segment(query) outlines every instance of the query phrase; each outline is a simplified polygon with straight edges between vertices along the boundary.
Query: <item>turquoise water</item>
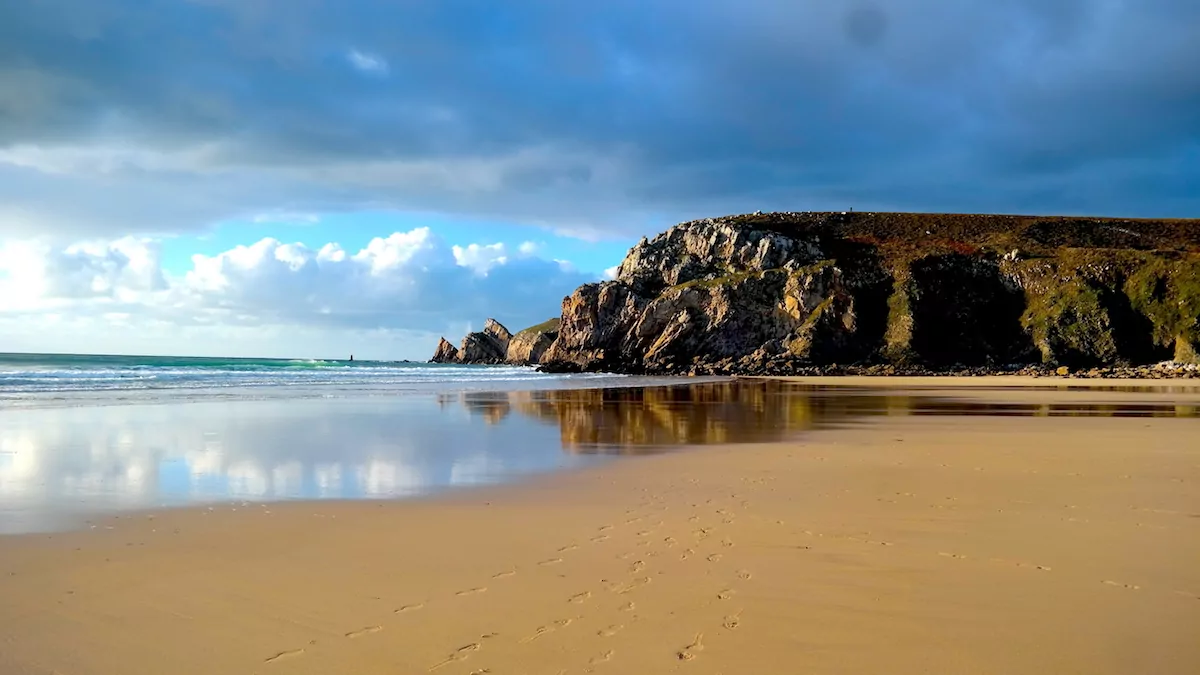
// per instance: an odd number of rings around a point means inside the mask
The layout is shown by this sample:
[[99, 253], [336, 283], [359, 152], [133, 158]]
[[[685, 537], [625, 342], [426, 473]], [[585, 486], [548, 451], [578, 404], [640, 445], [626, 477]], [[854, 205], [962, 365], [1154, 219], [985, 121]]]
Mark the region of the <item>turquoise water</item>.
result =
[[555, 386], [580, 382], [599, 384], [596, 380], [613, 376], [544, 374], [523, 366], [480, 366], [389, 361], [186, 357], [47, 354], [0, 354], [0, 406], [89, 405], [94, 403], [226, 398], [317, 397], [485, 388], [504, 389]]

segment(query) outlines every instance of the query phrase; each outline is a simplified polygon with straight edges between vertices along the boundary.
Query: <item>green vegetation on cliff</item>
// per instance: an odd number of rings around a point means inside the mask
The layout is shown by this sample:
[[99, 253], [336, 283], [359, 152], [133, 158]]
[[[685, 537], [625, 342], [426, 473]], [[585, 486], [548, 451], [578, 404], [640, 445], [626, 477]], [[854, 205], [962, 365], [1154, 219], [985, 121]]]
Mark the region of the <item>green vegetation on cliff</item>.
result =
[[556, 333], [559, 329], [561, 323], [561, 319], [557, 317], [548, 320], [536, 325], [528, 327], [519, 331], [514, 335], [525, 335], [541, 333]]
[[561, 324], [526, 328], [554, 336], [541, 361], [575, 369], [635, 372], [780, 372], [830, 364], [867, 364], [939, 369], [966, 367], [1005, 369], [1031, 364], [1078, 367], [1137, 365], [1169, 360], [1200, 364], [1200, 221], [955, 214], [849, 213], [768, 213], [705, 219], [680, 224], [631, 248], [614, 280], [582, 286], [563, 302]]

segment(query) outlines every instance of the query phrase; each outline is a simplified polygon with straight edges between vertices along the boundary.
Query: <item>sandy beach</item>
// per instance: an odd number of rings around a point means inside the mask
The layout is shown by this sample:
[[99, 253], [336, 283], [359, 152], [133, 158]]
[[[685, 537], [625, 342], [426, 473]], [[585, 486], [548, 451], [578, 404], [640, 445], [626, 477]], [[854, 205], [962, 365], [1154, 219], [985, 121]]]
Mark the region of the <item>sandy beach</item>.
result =
[[[707, 447], [611, 462], [602, 466], [416, 500], [226, 505], [112, 517], [82, 531], [0, 537], [0, 670], [4, 675], [395, 674], [435, 672], [444, 675], [618, 673], [1200, 673], [1200, 420], [1168, 417], [878, 417], [851, 428], [817, 432], [800, 441]], [[1011, 391], [1003, 400], [1051, 401], [1071, 394]], [[1200, 401], [1194, 390], [1153, 394], [1190, 407]]]

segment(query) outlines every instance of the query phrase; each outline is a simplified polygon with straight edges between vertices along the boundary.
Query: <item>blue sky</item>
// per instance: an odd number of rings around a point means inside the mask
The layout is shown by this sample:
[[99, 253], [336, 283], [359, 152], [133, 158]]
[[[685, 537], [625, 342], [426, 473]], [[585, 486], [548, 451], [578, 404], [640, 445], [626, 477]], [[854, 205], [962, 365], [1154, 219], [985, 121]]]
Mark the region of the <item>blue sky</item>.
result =
[[44, 0], [0, 3], [0, 350], [337, 356], [349, 342], [363, 358], [426, 358], [442, 333], [453, 338], [490, 315], [516, 327], [556, 314], [562, 297], [581, 284], [599, 280], [636, 240], [688, 219], [758, 210], [897, 210], [1191, 217], [1200, 211], [1200, 4], [1192, 0], [823, 0], [613, 0], [609, 2], [309, 0]]

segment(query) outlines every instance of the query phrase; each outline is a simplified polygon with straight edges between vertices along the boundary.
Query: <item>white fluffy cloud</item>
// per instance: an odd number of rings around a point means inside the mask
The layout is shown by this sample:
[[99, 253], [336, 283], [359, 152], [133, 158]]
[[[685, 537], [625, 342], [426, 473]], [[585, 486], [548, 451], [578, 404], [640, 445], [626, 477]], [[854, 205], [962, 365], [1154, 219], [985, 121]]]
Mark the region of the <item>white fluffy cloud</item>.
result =
[[[57, 247], [35, 242], [11, 242], [0, 246], [0, 326], [9, 325], [8, 335], [48, 328], [60, 338], [88, 330], [180, 336], [179, 330], [191, 331], [197, 340], [213, 341], [237, 331], [281, 335], [288, 354], [305, 353], [305, 346], [295, 343], [303, 333], [349, 331], [404, 334], [406, 341], [431, 342], [439, 332], [456, 336], [466, 325], [492, 315], [516, 330], [557, 313], [561, 299], [578, 285], [595, 279], [564, 262], [539, 258], [536, 246], [527, 243], [514, 247], [499, 243], [450, 246], [426, 227], [374, 239], [359, 251], [347, 251], [334, 242], [317, 248], [267, 238], [210, 256], [195, 255], [185, 273], [172, 275], [164, 271], [159, 241], [129, 238], [108, 242], [89, 242]], [[423, 356], [430, 344], [423, 344], [400, 357]]]
[[0, 309], [29, 304], [36, 305], [38, 300], [54, 300], [88, 298], [103, 298], [113, 300], [131, 300], [143, 294], [165, 290], [167, 283], [162, 271], [160, 245], [154, 241], [127, 237], [115, 241], [81, 243], [59, 248], [31, 242], [15, 242], [0, 247], [0, 287], [5, 291], [0, 297]]

